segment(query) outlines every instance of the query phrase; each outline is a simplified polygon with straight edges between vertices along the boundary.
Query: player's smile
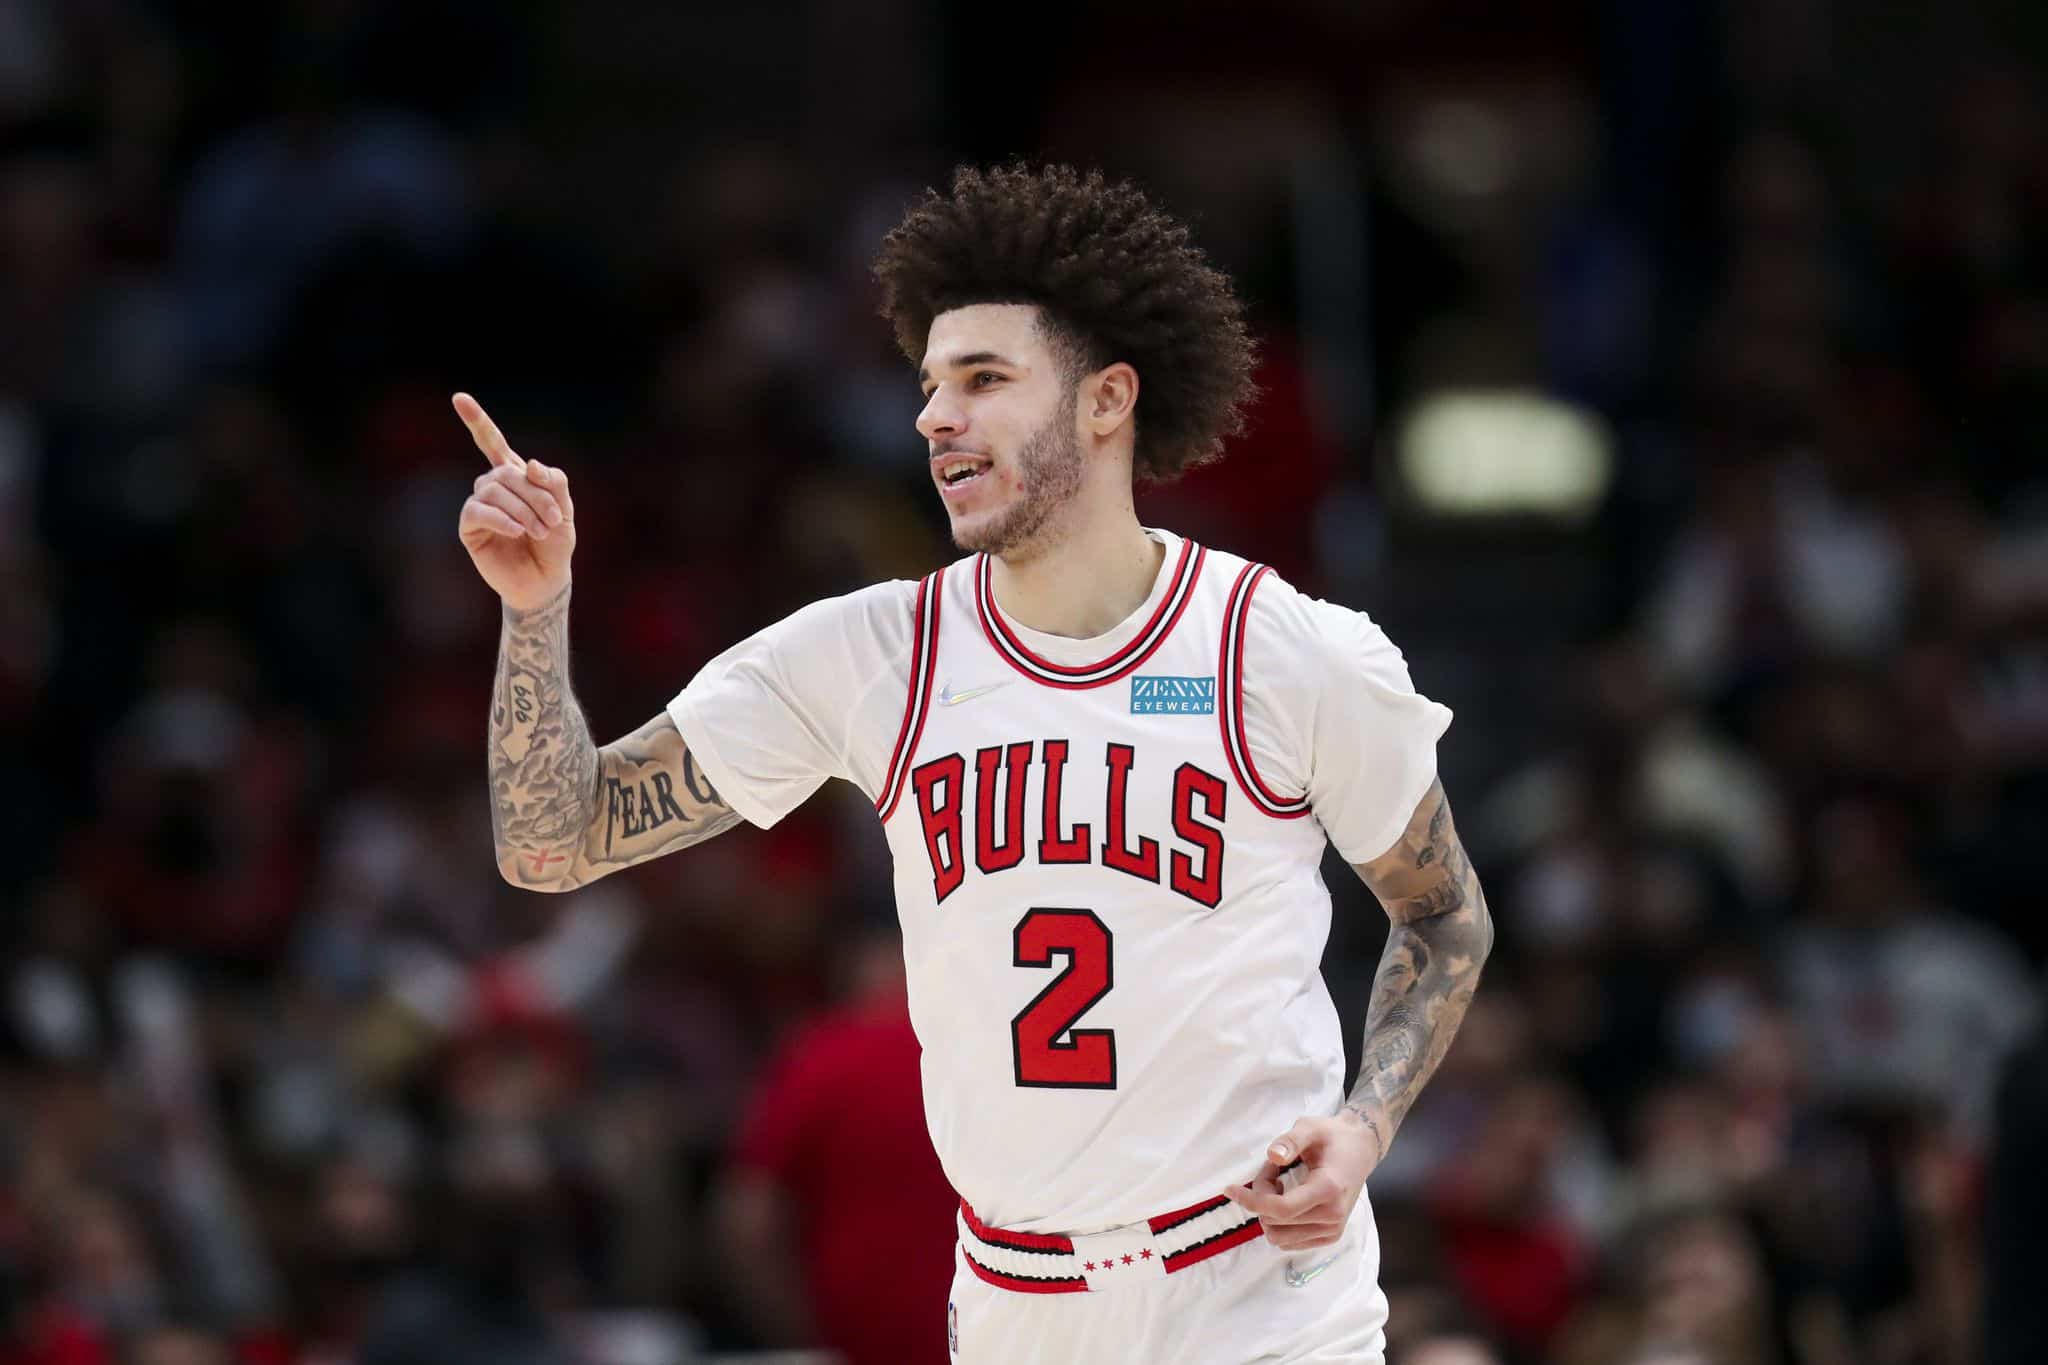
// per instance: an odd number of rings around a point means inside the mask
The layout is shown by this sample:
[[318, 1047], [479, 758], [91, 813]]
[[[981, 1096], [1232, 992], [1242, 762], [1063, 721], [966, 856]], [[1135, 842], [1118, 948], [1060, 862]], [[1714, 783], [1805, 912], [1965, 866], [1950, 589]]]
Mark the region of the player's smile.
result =
[[986, 456], [964, 451], [954, 451], [932, 457], [931, 464], [933, 476], [942, 496], [950, 505], [959, 499], [965, 491], [983, 480], [994, 468], [994, 462]]

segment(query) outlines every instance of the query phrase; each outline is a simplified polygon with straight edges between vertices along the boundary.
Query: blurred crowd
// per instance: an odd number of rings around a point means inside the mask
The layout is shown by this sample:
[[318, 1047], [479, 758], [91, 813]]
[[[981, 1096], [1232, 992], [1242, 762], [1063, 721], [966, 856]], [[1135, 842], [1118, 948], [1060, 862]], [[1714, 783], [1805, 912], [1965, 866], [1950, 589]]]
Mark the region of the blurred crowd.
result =
[[[559, 900], [510, 891], [494, 873], [481, 747], [498, 612], [453, 535], [477, 460], [446, 401], [475, 391], [518, 445], [577, 480], [576, 683], [601, 738], [639, 725], [721, 647], [816, 596], [923, 571], [951, 555], [912, 428], [916, 387], [874, 312], [867, 256], [909, 196], [957, 160], [1041, 151], [1141, 176], [1247, 290], [1266, 356], [1253, 428], [1224, 464], [1140, 499], [1149, 520], [1251, 555], [1387, 624], [1423, 689], [1457, 709], [1441, 764], [1497, 919], [1500, 943], [1459, 1041], [1371, 1184], [1393, 1310], [1390, 1365], [1937, 1365], [2048, 1360], [2037, 1152], [2048, 1152], [2048, 915], [2048, 27], [2024, 4], [1893, 8], [1784, 3], [1262, 5], [984, 13], [931, 0], [734, 6], [293, 0], [251, 12], [202, 0], [0, 0], [0, 848], [0, 1365], [678, 1365], [711, 1354], [830, 1344], [852, 1363], [943, 1361], [952, 1205], [923, 1133], [882, 844], [865, 804], [837, 786], [772, 832], [745, 830]], [[1391, 450], [1403, 411], [1444, 389], [1546, 392], [1611, 435], [1613, 482], [1585, 519], [1444, 517], [1403, 493]], [[1339, 913], [1325, 968], [1355, 1043], [1385, 921], [1348, 871], [1330, 868]]]

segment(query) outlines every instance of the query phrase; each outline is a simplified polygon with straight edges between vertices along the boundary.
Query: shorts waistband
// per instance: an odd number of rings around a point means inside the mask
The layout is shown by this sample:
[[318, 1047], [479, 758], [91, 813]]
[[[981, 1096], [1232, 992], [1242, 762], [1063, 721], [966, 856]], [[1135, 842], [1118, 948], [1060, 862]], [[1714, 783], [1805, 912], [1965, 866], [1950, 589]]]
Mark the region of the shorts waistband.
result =
[[1060, 1235], [1018, 1232], [984, 1224], [963, 1199], [958, 1220], [961, 1247], [970, 1268], [981, 1279], [1000, 1288], [1027, 1293], [1097, 1292], [1172, 1274], [1259, 1237], [1262, 1231], [1258, 1218], [1222, 1195], [1185, 1208], [1093, 1234]]

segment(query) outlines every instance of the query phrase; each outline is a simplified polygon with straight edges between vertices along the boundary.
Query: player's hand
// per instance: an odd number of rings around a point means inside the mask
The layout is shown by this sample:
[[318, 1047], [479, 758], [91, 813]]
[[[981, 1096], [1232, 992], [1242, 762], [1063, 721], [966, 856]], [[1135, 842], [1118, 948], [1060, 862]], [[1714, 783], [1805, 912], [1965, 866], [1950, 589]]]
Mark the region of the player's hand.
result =
[[[1334, 1117], [1303, 1117], [1269, 1147], [1266, 1162], [1248, 1185], [1230, 1187], [1225, 1193], [1236, 1203], [1259, 1216], [1267, 1239], [1289, 1251], [1333, 1245], [1340, 1237], [1369, 1175], [1383, 1156], [1374, 1130], [1358, 1115], [1346, 1109]], [[1284, 1188], [1280, 1176], [1298, 1161], [1305, 1175], [1291, 1191]]]
[[452, 404], [491, 467], [475, 481], [472, 494], [462, 505], [458, 535], [481, 576], [510, 608], [529, 611], [554, 599], [570, 582], [570, 563], [576, 540], [574, 509], [565, 473], [535, 460], [524, 460], [512, 450], [497, 426], [470, 394], [455, 393]]

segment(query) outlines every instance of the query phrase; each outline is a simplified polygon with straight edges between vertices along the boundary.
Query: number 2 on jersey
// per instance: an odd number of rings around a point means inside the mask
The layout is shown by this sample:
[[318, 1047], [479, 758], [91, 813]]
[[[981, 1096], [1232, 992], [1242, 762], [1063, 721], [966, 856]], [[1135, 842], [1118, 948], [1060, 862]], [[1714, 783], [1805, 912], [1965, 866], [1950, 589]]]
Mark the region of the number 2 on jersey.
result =
[[1082, 1015], [1112, 989], [1112, 933], [1090, 910], [1034, 907], [1018, 922], [1014, 934], [1014, 966], [1049, 968], [1056, 953], [1066, 956], [1066, 967], [1012, 1020], [1012, 1035], [1016, 1085], [1036, 1087], [1114, 1089], [1117, 1081], [1114, 1030], [1072, 1028]]

